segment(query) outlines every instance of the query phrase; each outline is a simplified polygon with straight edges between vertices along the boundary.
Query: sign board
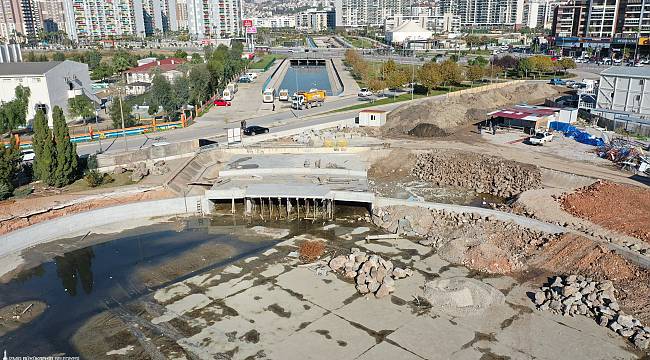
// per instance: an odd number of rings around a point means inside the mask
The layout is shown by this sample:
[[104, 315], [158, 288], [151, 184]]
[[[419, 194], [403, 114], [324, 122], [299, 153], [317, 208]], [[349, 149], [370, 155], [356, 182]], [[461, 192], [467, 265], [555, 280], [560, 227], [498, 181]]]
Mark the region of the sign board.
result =
[[650, 45], [650, 38], [648, 37], [640, 37], [637, 44], [645, 46]]
[[253, 20], [251, 19], [244, 19], [243, 22], [243, 26], [246, 27], [252, 27], [253, 25]]
[[233, 144], [242, 142], [241, 141], [241, 128], [229, 128], [227, 134], [227, 138], [228, 144]]
[[257, 31], [256, 27], [254, 27], [250, 26], [252, 27], [247, 27], [246, 29], [246, 33], [249, 34], [256, 34], [257, 32]]

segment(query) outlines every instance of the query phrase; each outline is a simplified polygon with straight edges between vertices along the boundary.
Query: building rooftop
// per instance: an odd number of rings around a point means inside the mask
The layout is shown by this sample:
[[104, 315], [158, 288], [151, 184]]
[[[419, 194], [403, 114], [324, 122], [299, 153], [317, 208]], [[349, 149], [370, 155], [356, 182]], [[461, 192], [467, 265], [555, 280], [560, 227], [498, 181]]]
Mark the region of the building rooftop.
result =
[[391, 32], [414, 32], [427, 33], [431, 33], [431, 31], [424, 29], [416, 22], [414, 21], [410, 20], [403, 23], [390, 31]]
[[650, 67], [617, 66], [613, 66], [601, 72], [601, 75], [626, 76], [637, 77], [650, 78]]
[[0, 65], [0, 76], [25, 75], [43, 75], [53, 68], [57, 66], [63, 62], [59, 61], [50, 61], [48, 62], [28, 62], [6, 63]]
[[146, 73], [155, 68], [155, 67], [159, 67], [162, 72], [171, 71], [169, 70], [174, 70], [180, 65], [188, 61], [180, 58], [169, 58], [167, 59], [159, 60], [150, 62], [127, 70], [126, 73]]
[[547, 116], [552, 115], [561, 109], [555, 108], [533, 106], [519, 105], [508, 108], [495, 111], [487, 114], [493, 117], [499, 117], [511, 119], [537, 120], [543, 117]]

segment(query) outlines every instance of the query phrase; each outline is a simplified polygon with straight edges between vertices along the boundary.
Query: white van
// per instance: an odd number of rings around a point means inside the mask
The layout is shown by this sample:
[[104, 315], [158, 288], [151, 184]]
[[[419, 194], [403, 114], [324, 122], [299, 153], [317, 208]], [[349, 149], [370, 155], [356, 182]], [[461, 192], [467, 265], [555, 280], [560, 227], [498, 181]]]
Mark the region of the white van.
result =
[[247, 76], [252, 80], [253, 80], [257, 79], [258, 75], [257, 73], [253, 72], [248, 72], [250, 73], [246, 73], [246, 77]]
[[234, 98], [234, 92], [232, 91], [228, 88], [226, 88], [225, 90], [224, 88], [222, 95], [222, 99], [228, 101], [232, 101]]
[[263, 102], [266, 103], [273, 103], [276, 95], [275, 89], [271, 88], [268, 88], [264, 91], [263, 96]]
[[235, 83], [229, 83], [226, 88], [234, 95], [238, 90], [238, 85]]
[[289, 94], [287, 89], [281, 89], [279, 92], [279, 100], [282, 101], [288, 101], [289, 99]]

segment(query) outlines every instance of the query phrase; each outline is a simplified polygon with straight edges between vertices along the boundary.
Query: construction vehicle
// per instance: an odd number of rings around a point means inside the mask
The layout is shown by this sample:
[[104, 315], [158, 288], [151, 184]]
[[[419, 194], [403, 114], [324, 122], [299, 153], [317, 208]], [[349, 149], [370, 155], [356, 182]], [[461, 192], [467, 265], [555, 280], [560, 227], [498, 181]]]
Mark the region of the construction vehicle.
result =
[[308, 92], [298, 92], [295, 97], [292, 101], [292, 108], [297, 110], [298, 109], [302, 110], [313, 107], [322, 105], [326, 97], [326, 92], [323, 90], [319, 90], [313, 89]]

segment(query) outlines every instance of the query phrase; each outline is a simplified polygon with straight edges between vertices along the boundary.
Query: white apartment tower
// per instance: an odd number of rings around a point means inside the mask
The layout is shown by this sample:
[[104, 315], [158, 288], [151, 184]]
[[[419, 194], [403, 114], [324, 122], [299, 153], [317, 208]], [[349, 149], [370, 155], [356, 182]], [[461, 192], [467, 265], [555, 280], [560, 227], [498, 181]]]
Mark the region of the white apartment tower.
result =
[[187, 0], [187, 16], [188, 30], [191, 37], [197, 39], [219, 39], [242, 36], [242, 4], [241, 0]]
[[450, 13], [460, 17], [461, 26], [489, 27], [510, 26], [521, 25], [523, 21], [524, 5], [524, 0], [442, 0], [440, 4], [442, 13]]

